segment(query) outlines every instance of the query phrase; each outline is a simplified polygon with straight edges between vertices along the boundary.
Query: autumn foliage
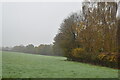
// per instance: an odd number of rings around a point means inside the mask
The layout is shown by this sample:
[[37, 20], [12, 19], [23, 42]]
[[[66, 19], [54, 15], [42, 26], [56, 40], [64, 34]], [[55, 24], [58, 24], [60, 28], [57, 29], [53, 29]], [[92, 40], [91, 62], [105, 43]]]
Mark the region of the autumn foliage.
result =
[[63, 22], [60, 27], [59, 32], [56, 36], [54, 40], [55, 40], [54, 44], [55, 46], [59, 46], [63, 51], [64, 56], [65, 56], [69, 59], [67, 60], [72, 60], [77, 61], [89, 63], [106, 66], [111, 67], [118, 68], [118, 62], [117, 58], [118, 54], [117, 39], [116, 35], [117, 31], [117, 22], [116, 18], [117, 4], [116, 2], [83, 2], [82, 7], [82, 11], [74, 13], [66, 18]]

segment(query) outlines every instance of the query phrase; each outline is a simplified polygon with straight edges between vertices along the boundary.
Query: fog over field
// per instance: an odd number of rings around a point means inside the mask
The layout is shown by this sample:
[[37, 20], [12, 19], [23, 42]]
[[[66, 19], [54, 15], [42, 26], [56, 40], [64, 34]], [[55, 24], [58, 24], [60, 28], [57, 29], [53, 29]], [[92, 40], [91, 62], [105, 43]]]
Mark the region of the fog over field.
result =
[[[9, 46], [9, 47], [22, 44], [24, 45], [31, 44], [37, 45], [42, 44], [52, 44], [53, 40], [53, 39], [57, 33], [61, 23], [67, 16], [73, 12], [79, 11], [81, 7], [81, 3], [79, 2], [13, 2], [9, 3], [3, 3], [2, 8], [3, 9], [2, 12], [3, 16], [2, 17], [2, 24], [3, 22], [2, 29], [2, 36], [3, 42], [2, 42], [4, 47]], [[1, 20], [0, 22], [1, 24]]]

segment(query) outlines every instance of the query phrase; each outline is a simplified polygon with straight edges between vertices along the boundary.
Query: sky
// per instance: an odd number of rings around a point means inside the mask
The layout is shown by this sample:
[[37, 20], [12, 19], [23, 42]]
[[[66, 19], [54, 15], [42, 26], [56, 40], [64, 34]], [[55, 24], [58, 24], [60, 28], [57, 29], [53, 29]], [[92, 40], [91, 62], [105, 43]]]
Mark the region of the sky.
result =
[[[59, 27], [63, 20], [73, 12], [79, 12], [81, 8], [81, 2], [4, 2], [0, 8], [0, 11], [2, 7], [2, 14], [0, 12], [0, 16], [2, 15], [2, 19], [0, 19], [0, 23], [2, 24], [2, 32], [2, 46], [7, 47], [5, 46], [12, 47], [16, 45], [23, 45], [32, 44], [36, 46], [40, 45], [41, 44], [52, 44], [54, 40], [53, 40], [55, 36], [58, 32]], [[0, 34], [1, 36], [1, 32]]]
[[0, 48], [2, 45], [2, 3], [0, 3]]

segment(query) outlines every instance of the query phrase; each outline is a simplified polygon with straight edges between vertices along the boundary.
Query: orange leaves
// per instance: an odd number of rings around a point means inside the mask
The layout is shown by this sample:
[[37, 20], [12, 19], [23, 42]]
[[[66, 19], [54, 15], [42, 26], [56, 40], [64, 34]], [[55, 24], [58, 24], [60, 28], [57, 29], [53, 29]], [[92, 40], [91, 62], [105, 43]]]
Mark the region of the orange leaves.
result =
[[83, 48], [76, 48], [72, 50], [72, 55], [75, 57], [80, 57], [81, 54], [82, 56], [85, 51]]
[[117, 62], [117, 53], [102, 53], [98, 55], [98, 59], [101, 60], [111, 62]]
[[99, 56], [98, 54], [98, 58], [101, 60], [107, 55], [104, 54], [100, 54]]

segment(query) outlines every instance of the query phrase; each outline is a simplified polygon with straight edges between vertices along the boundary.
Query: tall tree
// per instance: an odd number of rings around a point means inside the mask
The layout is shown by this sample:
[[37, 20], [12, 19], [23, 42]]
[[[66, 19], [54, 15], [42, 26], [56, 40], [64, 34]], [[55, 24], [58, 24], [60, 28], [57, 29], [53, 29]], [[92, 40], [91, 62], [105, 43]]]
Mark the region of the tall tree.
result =
[[116, 16], [118, 21], [116, 22], [118, 22], [117, 31], [117, 37], [118, 49], [119, 54], [120, 52], [120, 0], [118, 4], [117, 12]]

